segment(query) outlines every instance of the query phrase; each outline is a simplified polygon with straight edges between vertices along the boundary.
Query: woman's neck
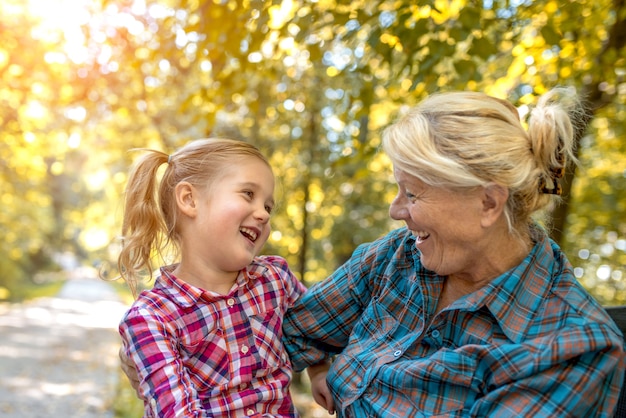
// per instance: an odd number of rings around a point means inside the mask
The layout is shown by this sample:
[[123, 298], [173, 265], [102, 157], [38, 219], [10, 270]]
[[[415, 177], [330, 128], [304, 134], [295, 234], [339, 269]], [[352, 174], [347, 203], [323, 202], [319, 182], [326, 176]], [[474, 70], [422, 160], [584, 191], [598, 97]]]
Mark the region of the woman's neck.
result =
[[445, 278], [443, 288], [438, 305], [438, 311], [444, 308], [463, 296], [474, 292], [484, 287], [497, 277], [517, 266], [525, 259], [532, 249], [533, 243], [529, 233], [523, 237], [519, 237], [506, 233], [491, 241], [482, 258], [475, 261], [477, 267], [466, 272], [452, 273]]

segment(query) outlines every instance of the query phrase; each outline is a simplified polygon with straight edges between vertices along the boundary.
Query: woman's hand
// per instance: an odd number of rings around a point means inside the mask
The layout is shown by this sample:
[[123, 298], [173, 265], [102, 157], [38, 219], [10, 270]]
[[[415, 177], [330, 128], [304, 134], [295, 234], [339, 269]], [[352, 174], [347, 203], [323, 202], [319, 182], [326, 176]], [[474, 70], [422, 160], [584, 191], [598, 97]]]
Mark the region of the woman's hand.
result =
[[120, 359], [122, 371], [124, 372], [130, 382], [131, 385], [139, 398], [139, 379], [137, 371], [134, 364], [126, 354], [123, 345], [118, 353]]
[[311, 382], [311, 391], [314, 399], [317, 403], [328, 411], [331, 415], [335, 413], [335, 405], [329, 388], [326, 381], [326, 377], [330, 366], [328, 362], [322, 362], [307, 368], [307, 373]]

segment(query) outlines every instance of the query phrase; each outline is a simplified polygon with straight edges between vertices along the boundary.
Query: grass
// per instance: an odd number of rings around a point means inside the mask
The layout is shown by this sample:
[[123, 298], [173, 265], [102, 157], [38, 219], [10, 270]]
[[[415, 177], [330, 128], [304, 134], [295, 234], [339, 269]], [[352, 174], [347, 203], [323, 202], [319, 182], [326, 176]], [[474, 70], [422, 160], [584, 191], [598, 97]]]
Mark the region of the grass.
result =
[[14, 288], [8, 289], [9, 288], [0, 287], [0, 300], [4, 300], [12, 302], [18, 302], [28, 300], [30, 300], [41, 297], [50, 297], [56, 295], [66, 281], [60, 280], [58, 281], [53, 281], [40, 284], [29, 282], [24, 282]]
[[143, 402], [138, 399], [135, 391], [131, 386], [127, 378], [121, 369], [122, 368], [118, 368], [118, 373], [117, 386], [115, 392], [115, 396], [112, 407], [115, 418], [135, 418], [143, 416]]

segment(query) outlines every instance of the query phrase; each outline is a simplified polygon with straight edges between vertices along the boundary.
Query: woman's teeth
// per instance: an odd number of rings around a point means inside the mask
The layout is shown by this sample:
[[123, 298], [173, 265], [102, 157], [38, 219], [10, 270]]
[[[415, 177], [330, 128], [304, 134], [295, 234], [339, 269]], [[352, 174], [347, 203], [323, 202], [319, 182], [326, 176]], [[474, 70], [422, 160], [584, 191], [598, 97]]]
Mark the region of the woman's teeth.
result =
[[416, 244], [420, 244], [421, 243], [429, 237], [429, 234], [425, 232], [421, 232], [415, 231], [413, 233], [415, 237], [416, 241]]

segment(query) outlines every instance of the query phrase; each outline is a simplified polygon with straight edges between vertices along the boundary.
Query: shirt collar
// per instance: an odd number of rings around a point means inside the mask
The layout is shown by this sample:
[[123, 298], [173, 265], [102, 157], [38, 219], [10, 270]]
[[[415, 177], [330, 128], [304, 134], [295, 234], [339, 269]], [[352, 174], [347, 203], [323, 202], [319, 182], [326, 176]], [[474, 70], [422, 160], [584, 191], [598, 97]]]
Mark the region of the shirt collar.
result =
[[[184, 309], [195, 306], [202, 300], [217, 300], [226, 298], [230, 295], [219, 295], [213, 292], [207, 291], [187, 283], [172, 274], [177, 266], [177, 264], [160, 267], [160, 274], [155, 281], [154, 290], [158, 291], [166, 295], [166, 297]], [[250, 265], [240, 271], [237, 280], [237, 287], [231, 293], [236, 292], [250, 282], [257, 280], [265, 274], [267, 267], [260, 258], [255, 258]]]
[[532, 321], [541, 305], [545, 300], [553, 284], [553, 277], [561, 271], [565, 262], [557, 245], [551, 241], [545, 232], [537, 227], [533, 227], [531, 231], [535, 243], [531, 251], [519, 265], [496, 278], [488, 285], [482, 289], [470, 295], [464, 302], [473, 306], [476, 310], [483, 306], [487, 308], [500, 325], [505, 335], [517, 344], [523, 341]]

